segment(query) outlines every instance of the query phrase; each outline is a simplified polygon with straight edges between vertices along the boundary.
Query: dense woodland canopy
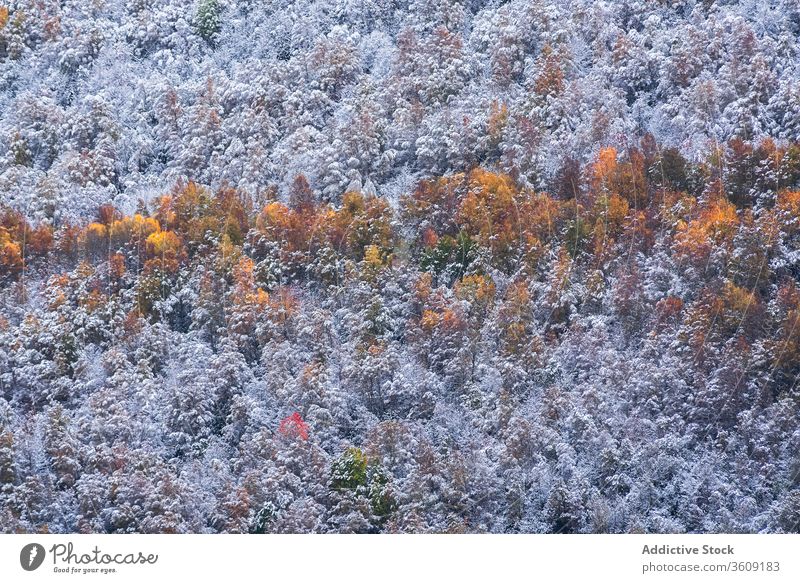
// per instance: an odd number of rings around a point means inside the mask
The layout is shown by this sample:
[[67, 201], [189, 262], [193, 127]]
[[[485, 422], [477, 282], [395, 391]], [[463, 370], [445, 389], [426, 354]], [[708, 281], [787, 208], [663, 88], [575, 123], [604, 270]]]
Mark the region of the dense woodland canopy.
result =
[[799, 532], [800, 520], [800, 4], [784, 1], [411, 0], [229, 1], [219, 0], [0, 0], [0, 532]]

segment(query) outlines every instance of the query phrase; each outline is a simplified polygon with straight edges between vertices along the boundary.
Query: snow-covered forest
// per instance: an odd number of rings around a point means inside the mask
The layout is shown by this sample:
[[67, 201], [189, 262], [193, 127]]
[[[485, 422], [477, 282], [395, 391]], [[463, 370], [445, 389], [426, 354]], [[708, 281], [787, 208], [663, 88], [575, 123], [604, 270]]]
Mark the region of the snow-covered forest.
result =
[[800, 4], [795, 0], [0, 0], [0, 532], [119, 533], [284, 532], [800, 532]]

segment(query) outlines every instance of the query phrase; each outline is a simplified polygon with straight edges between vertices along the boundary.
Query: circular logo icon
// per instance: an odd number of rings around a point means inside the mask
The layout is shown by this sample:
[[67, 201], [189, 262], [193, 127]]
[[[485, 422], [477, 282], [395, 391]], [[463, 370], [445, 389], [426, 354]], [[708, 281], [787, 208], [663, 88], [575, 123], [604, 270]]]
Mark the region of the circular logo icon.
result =
[[20, 563], [23, 569], [27, 571], [33, 571], [39, 568], [42, 564], [45, 558], [46, 553], [44, 547], [37, 543], [30, 543], [23, 547], [20, 553]]

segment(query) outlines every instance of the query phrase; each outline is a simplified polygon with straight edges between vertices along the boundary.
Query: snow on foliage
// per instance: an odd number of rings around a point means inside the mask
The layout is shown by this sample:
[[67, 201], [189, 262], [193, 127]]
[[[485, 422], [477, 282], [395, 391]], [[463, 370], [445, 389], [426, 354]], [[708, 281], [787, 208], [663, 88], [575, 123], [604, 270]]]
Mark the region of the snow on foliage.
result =
[[799, 532], [800, 388], [800, 67], [797, 2], [525, 0], [498, 1], [190, 0], [0, 0], [0, 532]]

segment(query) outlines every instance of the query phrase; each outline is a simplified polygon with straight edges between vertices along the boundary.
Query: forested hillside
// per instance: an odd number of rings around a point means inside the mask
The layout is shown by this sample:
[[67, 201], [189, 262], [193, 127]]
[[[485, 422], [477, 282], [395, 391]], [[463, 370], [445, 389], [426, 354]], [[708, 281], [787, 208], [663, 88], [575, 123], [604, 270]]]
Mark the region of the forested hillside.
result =
[[800, 5], [793, 1], [416, 0], [412, 1], [0, 0], [0, 532], [799, 532], [800, 519]]

